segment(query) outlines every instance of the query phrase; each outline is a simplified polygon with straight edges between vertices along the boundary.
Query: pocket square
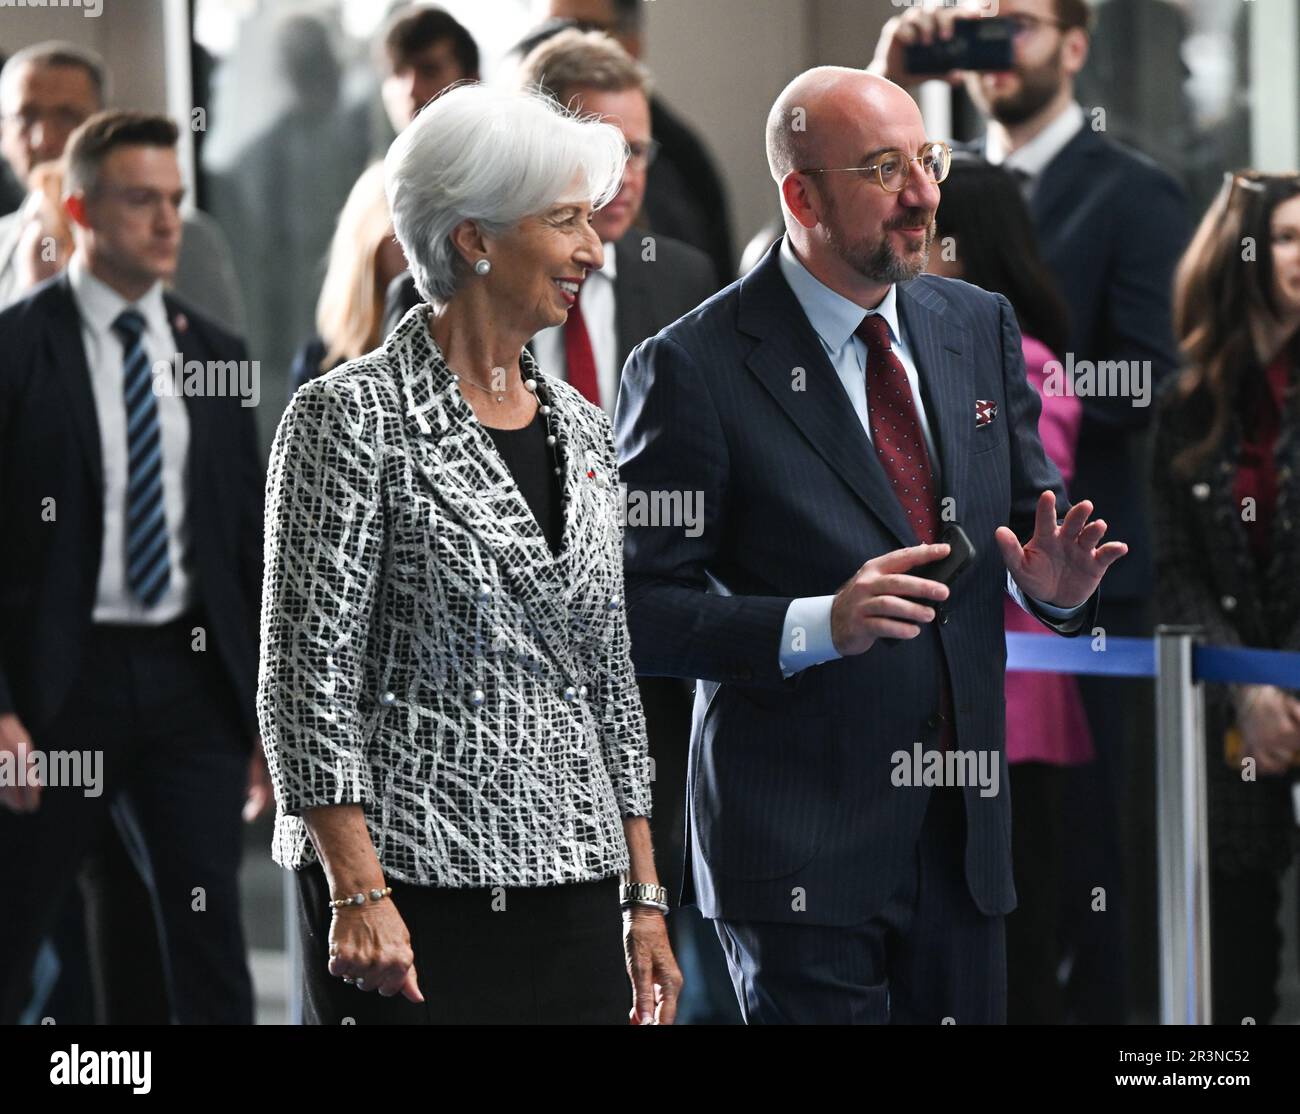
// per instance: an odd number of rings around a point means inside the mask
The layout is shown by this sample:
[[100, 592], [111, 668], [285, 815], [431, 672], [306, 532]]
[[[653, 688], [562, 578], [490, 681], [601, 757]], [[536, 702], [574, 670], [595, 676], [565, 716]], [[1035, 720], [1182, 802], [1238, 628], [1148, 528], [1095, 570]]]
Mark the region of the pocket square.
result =
[[976, 419], [975, 423], [977, 428], [989, 425], [997, 415], [997, 403], [993, 400], [983, 400], [977, 399], [975, 403], [976, 413]]

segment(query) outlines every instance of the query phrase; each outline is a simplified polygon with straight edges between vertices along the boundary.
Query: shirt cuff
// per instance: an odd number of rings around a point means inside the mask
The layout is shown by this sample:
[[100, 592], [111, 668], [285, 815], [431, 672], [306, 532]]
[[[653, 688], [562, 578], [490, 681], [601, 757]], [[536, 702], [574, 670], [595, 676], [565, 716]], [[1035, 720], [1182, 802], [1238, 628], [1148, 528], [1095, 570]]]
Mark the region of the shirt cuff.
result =
[[1063, 608], [1026, 595], [1008, 570], [1007, 577], [1007, 591], [1024, 610], [1030, 611], [1030, 604], [1050, 618], [1060, 621], [1069, 620], [1081, 614], [1086, 606], [1087, 601], [1071, 608]]
[[831, 622], [833, 595], [817, 597], [805, 597], [792, 600], [786, 612], [778, 661], [783, 674], [786, 678], [811, 666], [841, 657], [833, 643]]

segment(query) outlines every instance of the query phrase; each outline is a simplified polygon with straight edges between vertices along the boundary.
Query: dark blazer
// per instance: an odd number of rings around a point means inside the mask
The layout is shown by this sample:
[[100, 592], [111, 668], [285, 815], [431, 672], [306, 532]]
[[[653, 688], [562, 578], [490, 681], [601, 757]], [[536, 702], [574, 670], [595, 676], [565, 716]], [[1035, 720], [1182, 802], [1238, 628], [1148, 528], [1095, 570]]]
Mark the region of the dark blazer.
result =
[[[1057, 279], [1072, 318], [1069, 347], [1076, 360], [1151, 361], [1151, 388], [1178, 366], [1171, 324], [1171, 292], [1174, 269], [1191, 236], [1186, 193], [1173, 177], [1149, 159], [1110, 140], [1086, 124], [1041, 173], [1029, 202], [1043, 258]], [[1135, 407], [1128, 398], [1083, 398], [1083, 416], [1071, 494], [1076, 501], [1086, 498], [1105, 511], [1109, 537], [1129, 543], [1130, 553], [1107, 574], [1107, 598], [1146, 598], [1152, 587], [1148, 514], [1142, 477], [1146, 472], [1143, 434], [1149, 427], [1153, 406]], [[973, 146], [982, 155], [983, 141]]]
[[[682, 901], [696, 900], [706, 917], [831, 924], [861, 923], [894, 893], [913, 856], [929, 792], [891, 784], [892, 752], [937, 744], [941, 667], [950, 673], [959, 745], [997, 756], [1001, 791], [988, 798], [968, 788], [967, 882], [979, 909], [993, 915], [1013, 908], [1004, 736], [1002, 602], [1006, 573], [992, 534], [1003, 523], [1028, 537], [1039, 492], [1051, 487], [1065, 512], [1065, 491], [1036, 434], [1040, 402], [1026, 380], [1016, 319], [1005, 299], [960, 282], [925, 276], [899, 286], [899, 311], [920, 371], [925, 404], [941, 457], [943, 487], [979, 552], [936, 621], [915, 638], [782, 677], [778, 657], [786, 609], [794, 597], [834, 594], [867, 559], [917, 542], [842, 386], [781, 270], [775, 246], [753, 272], [635, 350], [625, 369], [615, 429], [629, 502], [650, 491], [702, 491], [704, 529], [691, 538], [679, 527], [628, 525], [625, 535], [629, 620], [637, 672], [698, 678], [688, 777], [688, 850]], [[976, 398], [996, 401], [997, 419], [976, 429]], [[806, 389], [791, 389], [795, 368], [805, 369]], [[1090, 628], [1096, 595], [1082, 618]]]
[[[15, 712], [34, 736], [52, 721], [69, 694], [90, 628], [100, 566], [102, 538], [102, 452], [79, 315], [67, 275], [54, 277], [0, 314], [0, 515], [7, 541], [0, 549], [0, 712]], [[208, 650], [220, 656], [250, 744], [256, 729], [254, 703], [257, 663], [257, 629], [262, 567], [262, 477], [253, 412], [236, 398], [185, 397], [190, 426], [187, 511], [191, 535], [189, 553], [197, 597], [206, 616]], [[246, 360], [242, 341], [171, 296], [163, 298], [182, 360]]]
[[[694, 308], [718, 289], [709, 258], [696, 249], [669, 237], [632, 228], [616, 243], [615, 311], [618, 363], [621, 367], [636, 344]], [[388, 336], [408, 310], [422, 301], [409, 270], [393, 280], [386, 294], [382, 331]], [[654, 257], [647, 260], [649, 241], [653, 241]]]
[[[1241, 439], [1241, 414], [1232, 412], [1223, 441], [1190, 476], [1174, 473], [1171, 460], [1205, 434], [1211, 414], [1204, 395], [1179, 401], [1172, 379], [1163, 391], [1157, 408], [1152, 478], [1156, 584], [1155, 611], [1157, 622], [1203, 627], [1209, 644], [1300, 651], [1300, 391], [1291, 390], [1275, 455], [1277, 494], [1269, 563], [1261, 570], [1253, 555], [1234, 490]], [[1233, 872], [1248, 869], [1284, 869], [1298, 843], [1287, 777], [1260, 776], [1256, 782], [1243, 781], [1240, 767], [1225, 762], [1224, 735], [1236, 717], [1228, 685], [1205, 685], [1207, 712], [1207, 787], [1211, 860], [1217, 868]]]

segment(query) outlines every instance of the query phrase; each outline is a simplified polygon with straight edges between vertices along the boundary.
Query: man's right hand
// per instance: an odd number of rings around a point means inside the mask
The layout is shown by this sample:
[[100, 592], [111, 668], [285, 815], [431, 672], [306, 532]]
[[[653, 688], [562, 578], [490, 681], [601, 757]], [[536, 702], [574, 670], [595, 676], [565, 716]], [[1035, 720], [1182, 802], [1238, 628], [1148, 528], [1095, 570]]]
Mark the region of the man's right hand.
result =
[[25, 785], [0, 786], [0, 806], [19, 812], [35, 812], [39, 806], [41, 787], [19, 773], [27, 774], [28, 753], [35, 749], [29, 735], [16, 714], [0, 714], [0, 750], [13, 756], [12, 761], [16, 779], [26, 781]]
[[931, 622], [935, 616], [933, 608], [915, 600], [945, 601], [950, 593], [948, 587], [940, 582], [906, 574], [908, 570], [946, 557], [951, 549], [947, 542], [900, 549], [869, 560], [837, 593], [832, 604], [831, 621], [832, 639], [836, 649], [842, 656], [861, 654], [869, 649], [879, 637], [910, 639], [920, 634], [920, 624]]
[[917, 43], [929, 44], [937, 40], [946, 40], [952, 37], [952, 25], [958, 19], [981, 18], [981, 13], [976, 10], [945, 7], [933, 10], [924, 10], [918, 6], [908, 8], [905, 12], [888, 20], [882, 29], [873, 60], [867, 68], [868, 72], [882, 76], [908, 89], [924, 81], [939, 78], [955, 84], [962, 80], [964, 72], [955, 70], [943, 75], [913, 75], [906, 67], [905, 47]]

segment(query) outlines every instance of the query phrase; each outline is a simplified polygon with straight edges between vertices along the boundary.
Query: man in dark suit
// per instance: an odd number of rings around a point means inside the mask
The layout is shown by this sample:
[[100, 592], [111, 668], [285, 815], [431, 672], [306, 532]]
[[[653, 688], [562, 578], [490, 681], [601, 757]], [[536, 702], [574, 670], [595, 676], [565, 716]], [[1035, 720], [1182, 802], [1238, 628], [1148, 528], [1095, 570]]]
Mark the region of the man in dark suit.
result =
[[[1058, 280], [1071, 316], [1069, 351], [1057, 354], [1062, 361], [1123, 369], [1112, 390], [1080, 394], [1083, 410], [1071, 496], [1105, 506], [1113, 533], [1131, 545], [1134, 553], [1109, 579], [1096, 624], [1111, 636], [1150, 636], [1153, 583], [1145, 478], [1152, 401], [1160, 381], [1178, 366], [1170, 319], [1173, 271], [1191, 233], [1185, 191], [1163, 167], [1105, 137], [1105, 111], [1085, 112], [1075, 98], [1075, 81], [1088, 58], [1090, 13], [1086, 0], [1001, 0], [996, 14], [1016, 22], [1013, 71], [964, 74], [966, 90], [987, 122], [987, 133], [972, 149], [1020, 178], [1038, 234], [1041, 253]], [[1097, 749], [1097, 761], [1071, 773], [1066, 802], [1067, 860], [1073, 867], [1062, 889], [1072, 958], [1069, 1000], [1079, 1021], [1119, 1024], [1126, 1020], [1128, 914], [1123, 847], [1152, 846], [1151, 821], [1122, 822], [1119, 807], [1127, 786], [1136, 800], [1149, 799], [1155, 782], [1149, 734], [1154, 712], [1149, 683], [1085, 676], [1079, 682]], [[904, 46], [921, 35], [939, 32], [963, 13], [913, 9], [885, 25], [870, 69], [907, 87], [919, 81], [906, 70]], [[1134, 897], [1155, 892], [1154, 858], [1128, 857]], [[1143, 899], [1147, 931], [1139, 937], [1154, 958], [1154, 899]], [[1093, 906], [1098, 885], [1106, 891], [1106, 914], [1099, 917]], [[1135, 964], [1134, 978], [1152, 963]]]
[[[7, 898], [0, 924], [0, 1024], [15, 1021], [28, 995], [35, 951], [118, 805], [143, 837], [174, 1018], [182, 1022], [252, 1022], [252, 996], [238, 906], [242, 804], [264, 805], [266, 782], [253, 709], [261, 570], [261, 475], [252, 410], [259, 394], [256, 373], [238, 339], [162, 292], [179, 250], [181, 185], [174, 124], [164, 117], [114, 112], [92, 116], [68, 140], [65, 192], [77, 243], [72, 265], [0, 315], [0, 513], [10, 540], [0, 555], [0, 763], [9, 775], [0, 794], [0, 886]], [[119, 958], [128, 948], [118, 940], [104, 949]]]
[[[637, 671], [698, 678], [688, 778], [688, 878], [682, 896], [716, 921], [743, 1013], [752, 1021], [1001, 1022], [1005, 1006], [1004, 914], [1013, 907], [1004, 739], [1002, 591], [1063, 634], [1086, 626], [1106, 567], [1124, 553], [1083, 503], [1071, 508], [1037, 437], [1038, 399], [1026, 381], [1016, 320], [1005, 298], [922, 273], [948, 151], [927, 141], [919, 110], [901, 88], [863, 71], [823, 67], [797, 77], [774, 104], [767, 127], [769, 164], [781, 190], [787, 234], [753, 272], [635, 350], [624, 371], [616, 428], [623, 481], [628, 485], [627, 606]], [[974, 561], [948, 588], [914, 573], [950, 551], [936, 540], [946, 522], [959, 522], [976, 547]], [[692, 529], [670, 519], [639, 525], [636, 508], [687, 504], [703, 508]]]
[[[651, 92], [649, 101], [652, 125], [660, 151], [646, 183], [645, 216], [650, 229], [698, 248], [711, 258], [718, 280], [726, 282], [735, 271], [728, 204], [723, 180], [707, 147], [688, 123], [669, 107], [662, 97]], [[547, 0], [545, 21], [526, 35], [511, 53], [524, 58], [546, 39], [566, 29], [594, 30], [610, 34], [636, 61], [643, 61], [645, 0]]]

